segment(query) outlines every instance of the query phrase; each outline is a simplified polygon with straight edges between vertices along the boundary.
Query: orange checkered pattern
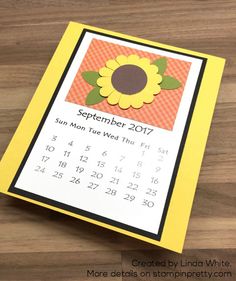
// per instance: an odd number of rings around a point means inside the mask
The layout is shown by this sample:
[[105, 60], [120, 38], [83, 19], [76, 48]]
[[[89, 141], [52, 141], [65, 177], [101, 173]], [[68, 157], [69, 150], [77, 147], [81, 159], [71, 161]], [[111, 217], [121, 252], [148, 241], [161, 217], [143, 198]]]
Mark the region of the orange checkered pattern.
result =
[[[182, 85], [179, 89], [173, 90], [162, 90], [155, 98], [151, 104], [144, 104], [142, 108], [136, 109], [131, 108], [124, 110], [117, 105], [109, 105], [106, 100], [106, 99], [100, 103], [89, 107], [105, 112], [142, 122], [148, 124], [168, 130], [172, 130], [186, 81], [191, 63], [171, 58], [167, 58], [168, 60], [167, 68], [164, 75], [170, 75], [181, 81]], [[66, 101], [86, 106], [85, 101], [88, 94], [93, 88], [93, 86], [89, 85], [82, 77], [81, 73], [85, 71], [98, 71], [101, 67], [105, 66], [106, 61], [110, 59], [114, 59], [119, 55], [123, 54], [124, 55], [136, 54], [141, 57], [146, 57], [153, 61], [159, 58], [161, 56], [147, 52], [107, 42], [101, 40], [93, 39], [88, 49], [74, 80], [66, 98]]]

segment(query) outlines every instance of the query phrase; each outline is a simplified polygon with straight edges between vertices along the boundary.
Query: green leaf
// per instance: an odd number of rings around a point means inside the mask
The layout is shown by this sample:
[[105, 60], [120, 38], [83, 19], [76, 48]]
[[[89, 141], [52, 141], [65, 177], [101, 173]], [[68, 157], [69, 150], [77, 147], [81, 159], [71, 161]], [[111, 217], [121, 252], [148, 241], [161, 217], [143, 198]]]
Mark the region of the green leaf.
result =
[[97, 104], [101, 102], [106, 98], [104, 96], [103, 98], [100, 94], [100, 88], [98, 87], [96, 87], [90, 91], [86, 98], [86, 105], [92, 105]]
[[153, 62], [151, 63], [157, 66], [158, 68], [158, 73], [162, 75], [163, 75], [167, 67], [167, 59], [165, 57], [161, 57], [163, 58], [160, 58], [156, 60]]
[[160, 84], [161, 89], [163, 89], [170, 90], [179, 88], [181, 86], [181, 82], [174, 78], [175, 77], [167, 76], [163, 76], [163, 79], [161, 83]]
[[93, 86], [97, 86], [96, 82], [97, 80], [100, 76], [98, 72], [92, 71], [86, 71], [82, 73], [82, 76], [84, 80], [88, 83]]

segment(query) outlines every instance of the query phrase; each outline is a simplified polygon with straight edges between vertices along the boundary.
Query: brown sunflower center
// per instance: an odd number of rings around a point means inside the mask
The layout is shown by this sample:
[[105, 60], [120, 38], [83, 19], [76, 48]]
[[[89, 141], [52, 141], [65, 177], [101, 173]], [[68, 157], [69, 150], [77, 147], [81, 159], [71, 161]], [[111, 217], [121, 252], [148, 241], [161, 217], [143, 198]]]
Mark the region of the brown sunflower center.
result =
[[112, 75], [111, 80], [113, 87], [118, 91], [125, 94], [130, 95], [137, 93], [144, 89], [146, 85], [147, 81], [147, 76], [144, 70], [141, 68], [135, 65], [128, 64], [126, 65], [120, 66], [120, 67], [116, 69]]

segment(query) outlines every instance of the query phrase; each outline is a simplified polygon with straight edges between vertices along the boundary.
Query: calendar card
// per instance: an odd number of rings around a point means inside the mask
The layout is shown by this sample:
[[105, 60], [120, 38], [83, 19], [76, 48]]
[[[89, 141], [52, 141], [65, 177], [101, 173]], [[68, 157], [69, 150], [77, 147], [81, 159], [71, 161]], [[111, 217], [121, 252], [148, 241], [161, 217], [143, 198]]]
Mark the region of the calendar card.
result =
[[177, 252], [182, 250], [198, 176], [224, 65], [224, 59], [108, 31], [76, 23], [70, 23], [3, 158], [0, 167], [0, 187], [2, 192], [7, 194], [78, 218]]

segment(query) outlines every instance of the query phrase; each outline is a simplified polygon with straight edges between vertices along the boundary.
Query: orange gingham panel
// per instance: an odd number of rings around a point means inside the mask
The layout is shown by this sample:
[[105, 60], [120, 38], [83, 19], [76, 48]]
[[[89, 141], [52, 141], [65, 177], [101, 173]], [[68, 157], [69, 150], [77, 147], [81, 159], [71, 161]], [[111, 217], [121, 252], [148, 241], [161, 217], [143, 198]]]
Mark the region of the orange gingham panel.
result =
[[[184, 88], [185, 83], [187, 78], [191, 63], [171, 58], [168, 58], [168, 64], [164, 75], [170, 75], [181, 81], [182, 85], [179, 89], [173, 90], [162, 90], [155, 98], [151, 104], [145, 104], [142, 108], [138, 109], [128, 108], [130, 109], [123, 110], [117, 105], [112, 106], [107, 103], [106, 99], [101, 103], [91, 106], [87, 106], [101, 111], [138, 121], [168, 130], [172, 130]], [[96, 39], [93, 39], [88, 49], [74, 80], [66, 98], [66, 101], [86, 106], [85, 103], [86, 97], [93, 87], [83, 80], [81, 73], [85, 71], [98, 71], [101, 67], [105, 66], [106, 61], [110, 59], [114, 59], [119, 55], [123, 54], [124, 55], [136, 54], [141, 57], [146, 57], [153, 61], [160, 57], [158, 55], [111, 43]]]

